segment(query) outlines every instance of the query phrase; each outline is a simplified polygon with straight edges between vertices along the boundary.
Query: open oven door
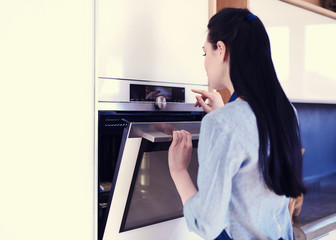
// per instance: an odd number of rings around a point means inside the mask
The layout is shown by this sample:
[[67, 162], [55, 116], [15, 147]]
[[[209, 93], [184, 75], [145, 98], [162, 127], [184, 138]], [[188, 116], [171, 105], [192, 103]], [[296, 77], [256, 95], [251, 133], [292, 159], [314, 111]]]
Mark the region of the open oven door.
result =
[[182, 203], [169, 172], [168, 163], [168, 149], [171, 143], [172, 138], [171, 134], [173, 130], [184, 130], [188, 131], [192, 134], [193, 144], [193, 151], [189, 171], [196, 187], [197, 172], [198, 168], [197, 151], [198, 140], [200, 129], [200, 122], [163, 122], [159, 123], [130, 123], [128, 128], [125, 129], [118, 161], [113, 181], [107, 213], [107, 217], [103, 240], [132, 240], [136, 239], [153, 240], [173, 240], [202, 239], [188, 230], [183, 216], [183, 207]]

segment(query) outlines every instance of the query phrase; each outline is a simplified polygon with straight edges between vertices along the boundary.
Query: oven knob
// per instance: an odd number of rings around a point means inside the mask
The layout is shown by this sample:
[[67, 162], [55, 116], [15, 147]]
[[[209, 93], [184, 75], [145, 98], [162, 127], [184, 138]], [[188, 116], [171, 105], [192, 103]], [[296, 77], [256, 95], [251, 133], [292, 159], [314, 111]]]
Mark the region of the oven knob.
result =
[[166, 100], [164, 96], [158, 96], [155, 101], [155, 106], [156, 108], [161, 110], [165, 108], [166, 106]]

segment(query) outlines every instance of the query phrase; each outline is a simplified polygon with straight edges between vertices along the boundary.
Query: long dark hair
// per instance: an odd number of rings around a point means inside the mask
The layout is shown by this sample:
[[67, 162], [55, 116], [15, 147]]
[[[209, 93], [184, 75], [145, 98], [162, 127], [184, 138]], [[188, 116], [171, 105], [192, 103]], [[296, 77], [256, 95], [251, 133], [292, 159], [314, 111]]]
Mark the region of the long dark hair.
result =
[[300, 131], [295, 111], [285, 94], [278, 80], [272, 61], [269, 39], [266, 31], [261, 21], [247, 9], [238, 9], [228, 8], [220, 11], [211, 18], [208, 25], [208, 39], [214, 50], [218, 41], [223, 41], [227, 49], [230, 59], [230, 75], [233, 86], [237, 95], [248, 102], [256, 117], [259, 135], [259, 168], [263, 175], [264, 180], [267, 186], [277, 194], [293, 197], [297, 197], [306, 191], [302, 178], [302, 161]]

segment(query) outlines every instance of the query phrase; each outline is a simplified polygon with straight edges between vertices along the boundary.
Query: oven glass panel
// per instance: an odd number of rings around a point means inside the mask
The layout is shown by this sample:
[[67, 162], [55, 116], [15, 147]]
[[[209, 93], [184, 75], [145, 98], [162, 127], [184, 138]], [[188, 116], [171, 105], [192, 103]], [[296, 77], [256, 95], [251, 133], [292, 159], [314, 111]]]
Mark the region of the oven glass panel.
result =
[[146, 85], [130, 84], [130, 101], [155, 101], [158, 96], [164, 96], [167, 102], [185, 102], [185, 88], [178, 87], [156, 86], [150, 85]]
[[[135, 170], [134, 181], [131, 188], [125, 212], [121, 231], [125, 231], [153, 224], [169, 220], [183, 216], [183, 206], [180, 198], [169, 172], [168, 163], [168, 153], [166, 149], [165, 151], [158, 151], [144, 152], [141, 154], [139, 164]], [[191, 163], [188, 170], [195, 185], [196, 185], [198, 167], [197, 152], [197, 147], [193, 148]]]

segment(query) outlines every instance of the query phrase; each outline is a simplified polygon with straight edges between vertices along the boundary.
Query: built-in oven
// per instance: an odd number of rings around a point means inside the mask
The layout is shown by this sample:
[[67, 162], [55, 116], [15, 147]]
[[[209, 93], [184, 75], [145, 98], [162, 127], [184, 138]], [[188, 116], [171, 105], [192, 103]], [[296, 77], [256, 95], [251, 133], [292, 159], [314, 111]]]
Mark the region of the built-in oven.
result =
[[[100, 79], [100, 96], [98, 107], [98, 184], [97, 188], [98, 198], [98, 239], [109, 240], [143, 239], [148, 240], [156, 239], [173, 240], [198, 239], [196, 235], [188, 231], [183, 216], [183, 205], [170, 175], [168, 165], [168, 151], [172, 138], [172, 131], [184, 129], [192, 133], [193, 150], [191, 163], [188, 169], [196, 186], [198, 165], [197, 156], [197, 147], [201, 121], [204, 115], [202, 109], [194, 107], [194, 97], [189, 88], [199, 88], [206, 89], [206, 86], [187, 86], [179, 84], [162, 84], [138, 81], [129, 81], [114, 79]], [[114, 91], [117, 86], [120, 91]]]

